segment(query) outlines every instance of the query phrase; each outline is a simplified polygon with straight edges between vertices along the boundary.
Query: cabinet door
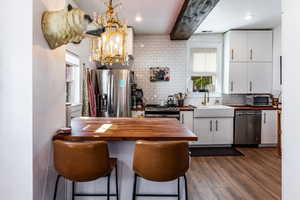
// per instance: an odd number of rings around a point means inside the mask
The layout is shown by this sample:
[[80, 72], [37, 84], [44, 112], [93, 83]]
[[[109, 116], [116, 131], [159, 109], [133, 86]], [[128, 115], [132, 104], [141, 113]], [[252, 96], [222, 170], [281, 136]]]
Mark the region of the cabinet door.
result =
[[247, 50], [248, 56], [249, 61], [258, 62], [272, 62], [273, 53], [272, 48], [272, 31], [248, 31], [247, 36], [248, 40], [247, 44], [248, 48]]
[[247, 67], [248, 75], [248, 93], [271, 93], [272, 89], [272, 63], [248, 63], [248, 69]]
[[219, 118], [214, 120], [215, 126], [213, 142], [215, 144], [233, 144], [233, 118]]
[[245, 62], [248, 60], [247, 57], [247, 32], [245, 31], [232, 31], [229, 33], [229, 37], [230, 57], [230, 61], [233, 62]]
[[213, 124], [214, 119], [212, 118], [194, 118], [194, 132], [198, 137], [198, 141], [192, 144], [213, 144], [214, 122]]
[[262, 122], [261, 139], [261, 143], [264, 144], [276, 144], [277, 142], [277, 111], [273, 110], [264, 110], [266, 111], [262, 111]]
[[248, 91], [247, 82], [248, 84], [247, 77], [247, 63], [230, 63], [229, 70], [229, 85], [228, 83], [229, 90], [228, 90], [230, 94], [240, 94], [247, 93]]
[[180, 122], [188, 129], [193, 132], [193, 111], [181, 111], [180, 114]]

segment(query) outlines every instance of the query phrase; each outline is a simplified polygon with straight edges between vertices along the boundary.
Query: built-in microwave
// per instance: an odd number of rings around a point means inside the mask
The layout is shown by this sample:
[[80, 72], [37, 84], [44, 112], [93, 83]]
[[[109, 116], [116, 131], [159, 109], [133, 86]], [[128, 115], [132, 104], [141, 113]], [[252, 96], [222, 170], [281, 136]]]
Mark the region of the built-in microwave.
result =
[[247, 96], [246, 97], [246, 104], [249, 106], [272, 106], [272, 99], [271, 95], [249, 95]]

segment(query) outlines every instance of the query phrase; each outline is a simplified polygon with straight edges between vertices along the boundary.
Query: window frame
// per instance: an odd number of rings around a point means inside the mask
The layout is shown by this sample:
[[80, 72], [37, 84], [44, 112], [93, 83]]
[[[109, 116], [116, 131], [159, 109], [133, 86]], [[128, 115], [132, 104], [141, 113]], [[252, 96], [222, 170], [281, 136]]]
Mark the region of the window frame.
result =
[[72, 89], [74, 93], [73, 100], [73, 102], [65, 102], [68, 103], [72, 103], [72, 105], [80, 105], [82, 102], [81, 92], [82, 82], [82, 73], [80, 57], [76, 54], [68, 50], [66, 50], [66, 55], [65, 60], [66, 64], [65, 66], [66, 68], [68, 64], [69, 65], [73, 67], [78, 68], [78, 73], [77, 75], [74, 70], [74, 79], [78, 79], [78, 82], [77, 80], [72, 83]]
[[193, 41], [193, 40], [188, 43], [187, 54], [188, 61], [187, 59], [188, 66], [187, 69], [187, 88], [188, 92], [191, 97], [201, 97], [202, 95], [201, 93], [197, 92], [193, 92], [193, 86], [192, 79], [191, 81], [192, 76], [202, 76], [212, 74], [207, 72], [199, 73], [193, 73], [193, 55], [192, 53], [193, 49], [206, 49], [213, 48], [217, 49], [217, 60], [216, 81], [216, 90], [215, 92], [210, 94], [210, 97], [220, 97], [222, 96], [223, 86], [223, 75], [222, 77], [223, 71], [223, 41]]

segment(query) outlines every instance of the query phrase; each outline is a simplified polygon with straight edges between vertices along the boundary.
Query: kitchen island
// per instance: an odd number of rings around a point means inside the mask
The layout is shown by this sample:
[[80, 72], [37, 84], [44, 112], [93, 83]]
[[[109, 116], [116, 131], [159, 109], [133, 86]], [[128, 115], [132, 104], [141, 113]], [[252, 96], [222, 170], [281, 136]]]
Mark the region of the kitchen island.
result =
[[[132, 170], [132, 161], [134, 150], [136, 140], [167, 141], [197, 141], [197, 137], [190, 131], [182, 126], [177, 119], [155, 118], [96, 118], [84, 117], [71, 120], [72, 130], [71, 134], [59, 133], [52, 138], [70, 141], [91, 141], [104, 140], [108, 142], [109, 146], [110, 156], [118, 158], [119, 182], [120, 200], [127, 200], [132, 199], [132, 194], [133, 178], [134, 174]], [[163, 194], [172, 193], [177, 194], [177, 180], [169, 182], [163, 182], [161, 183], [148, 181], [143, 179], [139, 179], [138, 191], [144, 193], [159, 193]], [[92, 182], [82, 183], [78, 183], [75, 190], [82, 193], [105, 193], [106, 187], [105, 178], [100, 179]], [[88, 199], [86, 200], [106, 199], [106, 197], [77, 197], [77, 199]], [[114, 178], [112, 178], [111, 187], [111, 193], [115, 192]], [[183, 187], [181, 187], [182, 191], [181, 194], [183, 199], [184, 194]], [[139, 200], [148, 199], [143, 197], [139, 197]], [[68, 190], [71, 191], [70, 185]], [[113, 196], [111, 199], [115, 199]]]

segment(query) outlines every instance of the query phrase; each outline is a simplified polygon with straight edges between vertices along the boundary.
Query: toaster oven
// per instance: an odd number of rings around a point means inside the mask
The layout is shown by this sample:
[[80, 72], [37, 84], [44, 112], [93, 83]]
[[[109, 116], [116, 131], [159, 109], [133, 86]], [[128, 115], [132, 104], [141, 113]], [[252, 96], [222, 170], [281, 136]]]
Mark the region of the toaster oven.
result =
[[247, 96], [246, 97], [246, 104], [249, 106], [272, 106], [272, 99], [271, 95], [249, 95]]

